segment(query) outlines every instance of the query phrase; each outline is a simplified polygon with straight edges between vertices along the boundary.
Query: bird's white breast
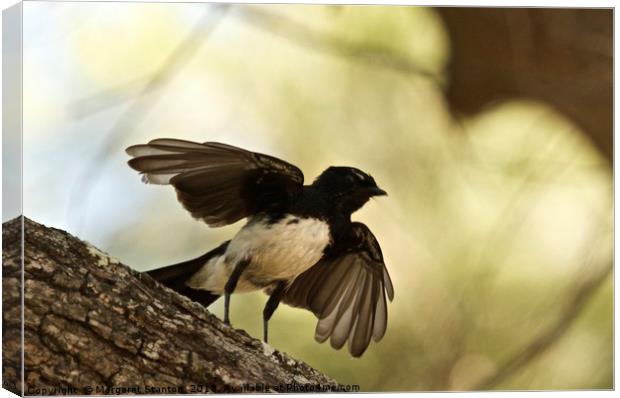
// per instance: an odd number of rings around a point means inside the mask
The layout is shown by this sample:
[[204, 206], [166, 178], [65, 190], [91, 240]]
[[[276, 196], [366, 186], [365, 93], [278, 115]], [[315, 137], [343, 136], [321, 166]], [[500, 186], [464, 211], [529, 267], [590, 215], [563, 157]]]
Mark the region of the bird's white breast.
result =
[[293, 216], [288, 216], [273, 224], [262, 221], [252, 222], [242, 229], [232, 240], [227, 251], [227, 257], [233, 260], [239, 261], [245, 256], [250, 256], [251, 262], [249, 272], [258, 276], [267, 276], [273, 279], [289, 279], [298, 275], [316, 263], [321, 258], [323, 251], [330, 241], [330, 231], [327, 223], [316, 218], [301, 218]]
[[313, 218], [303, 218], [289, 215], [272, 224], [260, 219], [251, 221], [237, 233], [228, 246], [226, 253], [217, 259], [212, 259], [187, 283], [192, 287], [205, 289], [217, 293], [223, 292], [223, 288], [235, 264], [245, 259], [250, 259], [250, 264], [242, 275], [237, 286], [236, 292], [253, 290], [260, 288], [262, 284], [277, 280], [290, 280], [302, 273], [319, 261], [326, 246], [330, 243], [331, 237], [329, 226], [325, 221]]

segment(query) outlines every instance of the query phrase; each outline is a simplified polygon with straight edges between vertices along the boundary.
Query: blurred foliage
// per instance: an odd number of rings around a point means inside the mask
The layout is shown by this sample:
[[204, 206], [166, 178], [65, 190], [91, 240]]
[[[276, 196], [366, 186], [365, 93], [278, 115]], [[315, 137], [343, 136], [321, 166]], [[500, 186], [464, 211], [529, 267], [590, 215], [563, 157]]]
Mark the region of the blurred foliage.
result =
[[[73, 232], [141, 271], [200, 255], [233, 235], [242, 223], [215, 230], [191, 219], [176, 201], [170, 187], [145, 186], [125, 163], [124, 147], [159, 137], [223, 142], [278, 156], [300, 166], [309, 182], [329, 165], [350, 165], [369, 171], [390, 196], [373, 201], [353, 217], [368, 224], [380, 241], [396, 290], [385, 340], [372, 345], [360, 360], [313, 341], [314, 315], [282, 305], [271, 322], [271, 343], [345, 383], [361, 384], [362, 391], [461, 390], [482, 388], [525, 389], [612, 388], [612, 280], [606, 273], [612, 260], [612, 180], [608, 165], [574, 124], [545, 104], [517, 98], [491, 106], [469, 119], [455, 119], [444, 102], [442, 82], [448, 81], [449, 39], [436, 10], [416, 7], [338, 6], [235, 6], [201, 40], [198, 51], [168, 73], [171, 78], [155, 90], [140, 94], [140, 88], [150, 81], [205, 11], [216, 13], [216, 5], [186, 4], [74, 3], [27, 2], [24, 6], [24, 115], [24, 214], [38, 221]], [[579, 313], [548, 343], [534, 348], [534, 356], [497, 383], [484, 384], [519, 352], [565, 316], [566, 306], [584, 291], [588, 299]], [[232, 298], [232, 324], [260, 338], [262, 309], [267, 297], [259, 292]], [[102, 148], [106, 149], [91, 180], [80, 179], [80, 173]], [[109, 135], [117, 119], [136, 116], [136, 124], [120, 135]], [[271, 14], [271, 22], [259, 28], [243, 16], [256, 10]], [[404, 59], [420, 73], [406, 73], [385, 63], [391, 59]], [[603, 284], [586, 289], [579, 283], [603, 274]], [[138, 101], [145, 101], [138, 116], [124, 114]], [[300, 44], [297, 40], [310, 33], [312, 39]], [[222, 302], [212, 307], [221, 316]], [[292, 36], [292, 26], [304, 27]]]

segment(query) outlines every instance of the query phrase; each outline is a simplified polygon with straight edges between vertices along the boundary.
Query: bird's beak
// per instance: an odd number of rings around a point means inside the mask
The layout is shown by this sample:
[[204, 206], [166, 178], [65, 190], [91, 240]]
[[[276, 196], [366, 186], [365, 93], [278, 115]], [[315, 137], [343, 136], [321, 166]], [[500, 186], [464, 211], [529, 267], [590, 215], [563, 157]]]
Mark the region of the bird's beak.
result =
[[383, 190], [378, 187], [374, 187], [369, 190], [370, 197], [371, 196], [386, 196], [387, 194], [387, 192]]

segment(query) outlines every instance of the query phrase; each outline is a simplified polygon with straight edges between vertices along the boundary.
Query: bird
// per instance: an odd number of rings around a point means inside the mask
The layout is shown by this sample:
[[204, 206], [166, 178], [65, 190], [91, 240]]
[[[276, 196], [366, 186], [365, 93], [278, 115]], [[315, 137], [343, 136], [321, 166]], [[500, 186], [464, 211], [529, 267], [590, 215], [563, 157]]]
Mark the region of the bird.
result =
[[222, 227], [246, 218], [246, 223], [233, 237], [201, 256], [175, 264], [147, 271], [151, 277], [168, 287], [207, 307], [220, 297], [224, 295], [224, 322], [230, 326], [229, 313], [231, 294], [261, 290], [269, 295], [263, 311], [263, 341], [268, 342], [269, 321], [281, 302], [311, 311], [318, 319], [315, 331], [315, 340], [320, 343], [330, 340], [330, 345], [339, 351], [346, 343], [352, 357], [361, 357], [373, 339], [376, 343], [383, 338], [387, 327], [387, 299], [393, 301], [394, 289], [377, 239], [365, 224], [351, 220], [351, 216], [373, 197], [388, 195], [376, 183], [372, 176], [354, 167], [330, 166], [310, 184], [304, 186], [304, 175], [297, 166], [272, 156], [217, 142], [198, 142], [169, 138], [161, 138], [126, 148], [126, 153], [132, 157], [127, 164], [142, 175], [143, 183], [160, 185], [170, 185], [175, 189], [178, 201], [196, 219], [204, 221], [209, 227]]

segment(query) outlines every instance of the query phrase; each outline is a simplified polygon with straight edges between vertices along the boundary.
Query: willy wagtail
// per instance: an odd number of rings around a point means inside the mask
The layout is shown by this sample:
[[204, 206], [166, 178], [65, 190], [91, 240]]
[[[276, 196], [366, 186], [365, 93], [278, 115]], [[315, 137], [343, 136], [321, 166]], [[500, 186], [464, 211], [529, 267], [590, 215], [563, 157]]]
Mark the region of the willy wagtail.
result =
[[223, 294], [225, 298], [225, 322], [229, 323], [230, 294], [263, 289], [270, 296], [263, 311], [265, 343], [268, 338], [268, 322], [280, 302], [312, 311], [319, 318], [314, 337], [320, 343], [330, 338], [331, 346], [339, 350], [347, 340], [350, 353], [356, 358], [362, 355], [372, 339], [378, 341], [384, 336], [387, 323], [386, 295], [392, 301], [394, 293], [378, 242], [366, 225], [351, 221], [351, 215], [374, 196], [386, 195], [370, 175], [351, 167], [328, 167], [311, 185], [303, 185], [304, 177], [300, 168], [274, 157], [215, 142], [198, 143], [175, 139], [154, 139], [147, 144], [130, 146], [126, 151], [132, 158], [128, 164], [143, 175], [143, 182], [173, 186], [181, 203], [194, 218], [202, 220], [212, 227], [225, 226], [247, 217], [247, 223], [233, 238], [198, 258], [147, 272], [153, 278], [193, 300], [208, 306]]

